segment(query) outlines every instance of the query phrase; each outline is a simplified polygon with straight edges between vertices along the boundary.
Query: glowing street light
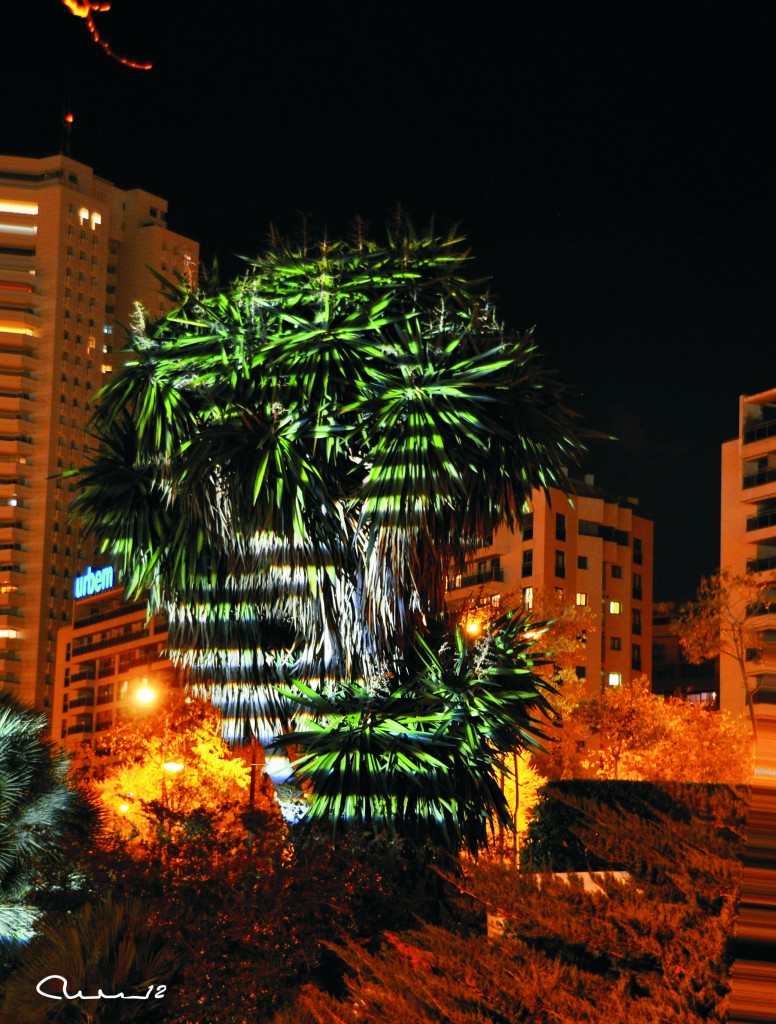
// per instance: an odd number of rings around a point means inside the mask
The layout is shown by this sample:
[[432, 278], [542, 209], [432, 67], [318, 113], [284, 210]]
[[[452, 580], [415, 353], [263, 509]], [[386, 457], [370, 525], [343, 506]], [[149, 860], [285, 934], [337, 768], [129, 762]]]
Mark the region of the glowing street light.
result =
[[145, 684], [136, 691], [135, 698], [139, 703], [146, 705], [153, 703], [156, 698], [156, 691], [147, 684]]

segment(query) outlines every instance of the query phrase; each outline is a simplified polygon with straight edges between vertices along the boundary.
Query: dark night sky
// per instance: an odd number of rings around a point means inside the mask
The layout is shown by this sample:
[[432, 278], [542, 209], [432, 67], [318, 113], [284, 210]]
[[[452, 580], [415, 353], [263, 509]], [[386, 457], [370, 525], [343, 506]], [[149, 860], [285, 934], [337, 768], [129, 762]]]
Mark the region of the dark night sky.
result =
[[74, 113], [73, 155], [122, 188], [141, 187], [168, 198], [170, 227], [199, 240], [207, 263], [216, 255], [225, 274], [239, 269], [233, 254], [256, 255], [271, 225], [293, 234], [304, 215], [334, 235], [361, 214], [378, 234], [398, 200], [418, 226], [460, 224], [511, 328], [533, 326], [546, 363], [559, 372], [586, 424], [619, 440], [592, 442], [582, 468], [611, 490], [638, 497], [656, 525], [656, 598], [690, 597], [699, 576], [718, 564], [719, 444], [737, 432], [737, 395], [774, 387], [774, 102], [772, 38], [766, 12], [735, 15], [619, 8], [617, 14], [588, 6], [573, 16], [557, 4], [526, 14], [482, 4], [457, 15], [450, 4], [302, 5], [233, 2], [210, 5], [204, 13], [182, 0], [113, 0], [113, 11], [94, 17], [115, 50], [155, 62], [152, 72], [132, 71], [108, 59], [58, 0], [28, 0], [2, 19], [15, 46], [3, 46], [0, 152], [38, 156], [62, 149], [61, 116], [66, 96]]

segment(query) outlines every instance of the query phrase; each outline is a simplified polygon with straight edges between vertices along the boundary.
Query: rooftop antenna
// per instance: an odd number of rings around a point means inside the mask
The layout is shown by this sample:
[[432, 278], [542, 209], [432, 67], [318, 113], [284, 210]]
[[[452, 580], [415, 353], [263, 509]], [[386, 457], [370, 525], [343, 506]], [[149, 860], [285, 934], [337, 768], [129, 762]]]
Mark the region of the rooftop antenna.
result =
[[62, 150], [64, 155], [68, 157], [72, 157], [72, 128], [74, 121], [74, 116], [71, 110], [69, 99], [63, 106], [62, 125]]

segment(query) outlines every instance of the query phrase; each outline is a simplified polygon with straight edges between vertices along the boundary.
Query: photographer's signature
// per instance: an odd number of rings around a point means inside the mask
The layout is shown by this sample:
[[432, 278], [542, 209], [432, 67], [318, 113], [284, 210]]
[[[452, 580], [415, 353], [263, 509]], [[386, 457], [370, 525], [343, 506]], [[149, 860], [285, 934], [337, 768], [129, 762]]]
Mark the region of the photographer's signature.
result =
[[[100, 987], [97, 995], [85, 995], [81, 989], [73, 995], [68, 992], [68, 981], [64, 976], [53, 974], [40, 979], [36, 987], [37, 993], [46, 998], [57, 1000], [98, 1000], [102, 999], [147, 1000], [151, 998], [158, 999], [163, 998], [166, 991], [167, 985], [149, 985], [144, 995], [128, 995], [123, 992], [112, 994], [105, 993]], [[60, 986], [55, 984], [51, 986], [55, 991], [43, 991], [43, 986], [50, 982], [61, 982], [61, 994], [55, 993]]]

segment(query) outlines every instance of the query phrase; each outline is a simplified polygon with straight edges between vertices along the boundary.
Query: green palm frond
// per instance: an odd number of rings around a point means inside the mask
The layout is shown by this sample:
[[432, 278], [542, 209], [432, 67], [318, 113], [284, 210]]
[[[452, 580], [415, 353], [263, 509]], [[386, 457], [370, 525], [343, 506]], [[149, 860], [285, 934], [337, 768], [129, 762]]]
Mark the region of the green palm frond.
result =
[[400, 219], [382, 245], [366, 238], [299, 246], [278, 242], [228, 288], [186, 296], [170, 316], [134, 331], [126, 364], [97, 397], [94, 428], [100, 448], [81, 473], [74, 508], [86, 527], [113, 556], [132, 595], [148, 589], [151, 607], [168, 610], [171, 648], [199, 686], [234, 686], [266, 704], [261, 689], [291, 675], [329, 692], [355, 678], [372, 685], [386, 673], [404, 674], [416, 637], [444, 616], [444, 581], [451, 556], [474, 537], [484, 537], [501, 523], [515, 525], [532, 488], [561, 484], [579, 446], [559, 388], [539, 367], [532, 338], [515, 338], [502, 329], [480, 282], [471, 278], [470, 257], [459, 234], [420, 233]]

